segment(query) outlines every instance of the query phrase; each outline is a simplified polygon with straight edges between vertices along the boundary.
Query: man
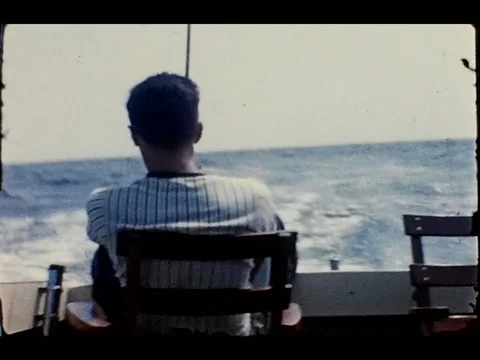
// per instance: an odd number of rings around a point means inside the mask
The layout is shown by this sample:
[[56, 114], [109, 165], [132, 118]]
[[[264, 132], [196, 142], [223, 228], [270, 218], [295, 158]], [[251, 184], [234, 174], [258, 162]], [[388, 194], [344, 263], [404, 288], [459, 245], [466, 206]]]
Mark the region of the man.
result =
[[[121, 229], [152, 229], [209, 234], [227, 233], [232, 234], [277, 231], [282, 224], [276, 213], [270, 192], [263, 183], [252, 179], [243, 179], [201, 174], [195, 163], [194, 146], [201, 138], [203, 127], [199, 119], [199, 92], [195, 83], [188, 78], [168, 73], [163, 73], [147, 78], [132, 89], [127, 104], [131, 135], [134, 143], [139, 149], [148, 172], [146, 176], [126, 186], [97, 190], [92, 193], [87, 203], [88, 226], [87, 231], [89, 238], [100, 245], [92, 266], [93, 288], [93, 297], [106, 311], [110, 320], [117, 321], [120, 311], [120, 286], [126, 286], [126, 265], [124, 259], [118, 259], [115, 255], [116, 232]], [[269, 262], [257, 263], [242, 261], [219, 264], [198, 262], [150, 261], [145, 263], [149, 277], [143, 280], [150, 287], [211, 288], [249, 288], [252, 274], [256, 274], [257, 286], [268, 286]], [[172, 316], [142, 316], [140, 320], [141, 326], [168, 334], [173, 329], [184, 329], [207, 333], [224, 333], [232, 335], [250, 335], [252, 331], [250, 315], [241, 315], [203, 318]]]

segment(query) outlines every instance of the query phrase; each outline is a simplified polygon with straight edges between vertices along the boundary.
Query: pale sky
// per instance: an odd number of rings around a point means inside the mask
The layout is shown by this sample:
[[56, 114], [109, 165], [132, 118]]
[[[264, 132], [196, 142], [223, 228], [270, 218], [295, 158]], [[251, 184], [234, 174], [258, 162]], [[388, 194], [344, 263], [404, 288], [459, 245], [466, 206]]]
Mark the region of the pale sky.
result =
[[[200, 151], [431, 139], [460, 138], [475, 138], [475, 75], [462, 66], [460, 59], [467, 58], [475, 67], [474, 30], [470, 25], [192, 25], [191, 76], [201, 89], [201, 119], [205, 127], [204, 137], [198, 147]], [[184, 74], [186, 25], [9, 25], [5, 34], [4, 97], [4, 127], [8, 132], [3, 155], [5, 163], [133, 155], [138, 153], [127, 132], [128, 120], [124, 105], [130, 88], [146, 76], [164, 71]]]

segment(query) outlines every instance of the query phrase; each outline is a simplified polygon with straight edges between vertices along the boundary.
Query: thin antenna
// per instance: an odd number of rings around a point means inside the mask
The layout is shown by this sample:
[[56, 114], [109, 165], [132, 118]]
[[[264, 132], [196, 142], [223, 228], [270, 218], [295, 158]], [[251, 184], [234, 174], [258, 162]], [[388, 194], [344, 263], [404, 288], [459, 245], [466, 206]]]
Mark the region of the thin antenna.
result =
[[190, 47], [191, 29], [191, 24], [187, 24], [187, 32], [186, 51], [186, 66], [185, 75], [188, 79], [189, 77], [190, 57]]
[[4, 88], [2, 72], [3, 68], [3, 59], [4, 39], [4, 35], [7, 24], [0, 24], [0, 193], [3, 189], [3, 173], [2, 150], [2, 141], [4, 137], [2, 125], [2, 121], [3, 119], [2, 114], [3, 100], [2, 96], [2, 92]]

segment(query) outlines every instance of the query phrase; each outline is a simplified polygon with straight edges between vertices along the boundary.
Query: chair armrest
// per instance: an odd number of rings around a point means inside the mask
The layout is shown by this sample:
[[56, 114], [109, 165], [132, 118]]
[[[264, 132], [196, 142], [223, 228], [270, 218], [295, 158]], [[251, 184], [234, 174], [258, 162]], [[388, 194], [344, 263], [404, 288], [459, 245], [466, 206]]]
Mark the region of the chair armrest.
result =
[[476, 319], [476, 315], [454, 315], [436, 322], [434, 323], [433, 330], [435, 332], [456, 332], [463, 329], [466, 329], [469, 324]]
[[288, 309], [284, 310], [282, 314], [282, 326], [291, 327], [299, 326], [300, 323], [302, 318], [302, 313], [301, 309], [299, 305], [295, 303], [291, 303]]
[[[76, 330], [86, 333], [104, 333], [110, 328], [112, 324], [106, 320], [102, 312], [94, 302], [71, 302], [66, 305], [66, 316], [69, 325]], [[291, 303], [288, 309], [284, 310], [282, 314], [282, 328], [287, 332], [294, 332], [299, 331], [302, 317], [301, 309], [299, 305], [294, 303]]]
[[302, 330], [301, 324], [302, 314], [301, 309], [299, 305], [291, 302], [288, 309], [284, 310], [282, 314], [282, 322], [278, 333], [279, 335], [292, 336], [299, 335]]
[[98, 305], [92, 302], [71, 302], [66, 305], [66, 316], [69, 325], [75, 329], [82, 332], [102, 332], [108, 329], [112, 325], [106, 319]]

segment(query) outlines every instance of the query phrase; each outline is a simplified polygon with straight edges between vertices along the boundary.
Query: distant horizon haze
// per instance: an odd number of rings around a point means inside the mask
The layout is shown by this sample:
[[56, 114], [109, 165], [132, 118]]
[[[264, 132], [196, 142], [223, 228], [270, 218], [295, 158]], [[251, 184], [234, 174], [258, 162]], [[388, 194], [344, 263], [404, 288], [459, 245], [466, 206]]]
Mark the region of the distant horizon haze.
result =
[[[462, 66], [461, 59], [465, 58], [475, 67], [474, 29], [468, 25], [411, 25], [192, 25], [190, 76], [199, 84], [201, 94], [200, 117], [205, 126], [204, 137], [196, 147], [199, 152], [210, 152], [272, 148], [343, 145], [367, 143], [476, 138], [475, 74]], [[170, 25], [9, 25], [5, 35], [4, 66], [4, 130], [8, 134], [3, 143], [3, 160], [5, 164], [137, 156], [138, 152], [130, 138], [125, 104], [130, 88], [147, 76], [164, 71], [184, 74], [186, 24]]]

